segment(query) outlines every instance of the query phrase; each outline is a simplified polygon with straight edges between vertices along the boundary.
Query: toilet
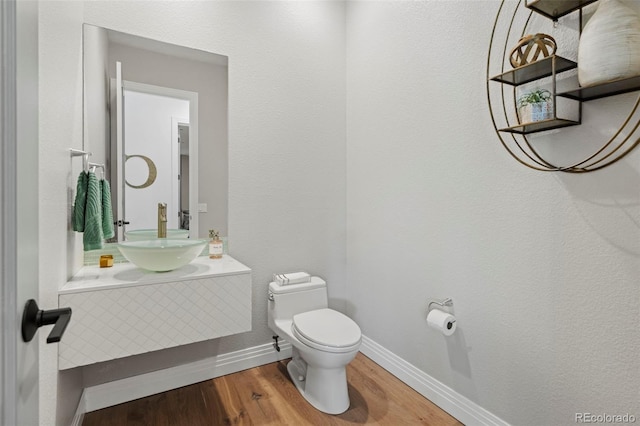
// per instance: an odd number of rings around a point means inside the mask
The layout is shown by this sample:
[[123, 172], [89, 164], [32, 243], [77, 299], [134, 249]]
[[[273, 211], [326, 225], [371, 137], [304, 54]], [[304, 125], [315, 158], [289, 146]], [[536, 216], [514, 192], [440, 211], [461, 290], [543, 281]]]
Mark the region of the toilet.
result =
[[328, 302], [326, 282], [318, 277], [311, 277], [311, 281], [306, 283], [282, 285], [276, 282], [270, 282], [269, 289], [268, 326], [280, 337], [292, 344], [292, 359], [287, 366], [288, 372], [297, 389], [308, 402], [320, 411], [330, 414], [340, 414], [347, 410], [350, 404], [347, 386], [346, 365], [355, 358], [361, 343], [361, 330], [355, 322], [344, 314], [328, 308]]

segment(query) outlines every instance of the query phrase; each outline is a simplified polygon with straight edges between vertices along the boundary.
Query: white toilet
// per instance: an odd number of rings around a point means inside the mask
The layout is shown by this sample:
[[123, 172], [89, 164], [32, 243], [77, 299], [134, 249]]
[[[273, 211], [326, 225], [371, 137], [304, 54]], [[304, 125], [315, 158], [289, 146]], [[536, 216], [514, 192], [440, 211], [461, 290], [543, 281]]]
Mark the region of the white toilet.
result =
[[339, 414], [347, 410], [350, 404], [348, 393], [345, 367], [357, 355], [361, 342], [361, 330], [353, 320], [337, 311], [328, 308], [327, 290], [325, 281], [318, 277], [311, 277], [311, 282], [297, 284], [281, 285], [276, 282], [269, 283], [269, 297], [268, 320], [269, 327], [280, 337], [291, 343], [293, 348], [293, 356], [287, 367], [290, 377], [299, 391], [308, 402], [319, 410], [331, 414]]

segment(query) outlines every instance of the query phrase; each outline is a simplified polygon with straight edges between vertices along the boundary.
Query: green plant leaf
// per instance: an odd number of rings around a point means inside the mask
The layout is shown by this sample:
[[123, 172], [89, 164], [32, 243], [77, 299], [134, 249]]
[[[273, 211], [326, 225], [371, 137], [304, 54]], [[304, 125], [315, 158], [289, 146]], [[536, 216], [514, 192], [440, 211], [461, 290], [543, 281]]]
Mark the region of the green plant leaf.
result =
[[544, 103], [550, 101], [552, 97], [551, 93], [545, 89], [536, 89], [536, 90], [524, 94], [520, 96], [517, 100], [517, 107], [519, 108], [531, 104]]

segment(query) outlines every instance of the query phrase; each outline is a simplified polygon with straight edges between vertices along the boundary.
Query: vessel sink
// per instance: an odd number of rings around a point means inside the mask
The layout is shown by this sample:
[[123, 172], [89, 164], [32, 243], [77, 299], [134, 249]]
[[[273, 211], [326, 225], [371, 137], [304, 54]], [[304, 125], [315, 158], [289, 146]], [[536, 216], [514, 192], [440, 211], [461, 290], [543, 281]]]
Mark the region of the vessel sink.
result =
[[162, 239], [139, 241], [127, 241], [116, 245], [124, 257], [132, 263], [141, 268], [152, 271], [161, 272], [170, 271], [181, 267], [189, 263], [198, 257], [207, 243], [207, 240], [191, 239]]
[[[139, 241], [157, 239], [157, 229], [136, 229], [138, 230], [125, 231], [124, 235], [126, 241]], [[189, 230], [181, 229], [167, 229], [167, 239], [184, 239], [188, 238], [189, 234]]]

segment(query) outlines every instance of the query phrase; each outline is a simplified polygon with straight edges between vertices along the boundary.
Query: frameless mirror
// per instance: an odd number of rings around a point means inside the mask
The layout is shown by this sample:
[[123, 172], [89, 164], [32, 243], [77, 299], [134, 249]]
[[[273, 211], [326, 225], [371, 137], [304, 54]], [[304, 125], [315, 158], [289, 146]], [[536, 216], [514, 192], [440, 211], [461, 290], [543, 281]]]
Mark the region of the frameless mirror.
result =
[[227, 236], [228, 172], [228, 146], [227, 127], [228, 105], [228, 57], [85, 24], [83, 30], [84, 88], [84, 150], [92, 153], [91, 162], [105, 165], [105, 177], [111, 184], [117, 240], [122, 241], [126, 230], [157, 228], [157, 203], [167, 203], [167, 228], [189, 230], [190, 238], [206, 238], [208, 229], [214, 229]]

